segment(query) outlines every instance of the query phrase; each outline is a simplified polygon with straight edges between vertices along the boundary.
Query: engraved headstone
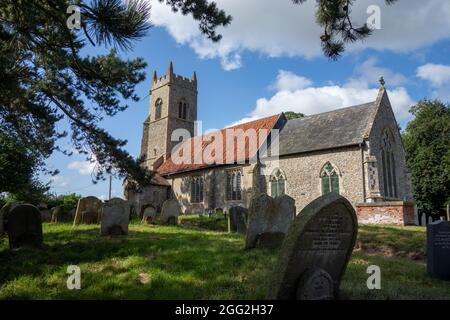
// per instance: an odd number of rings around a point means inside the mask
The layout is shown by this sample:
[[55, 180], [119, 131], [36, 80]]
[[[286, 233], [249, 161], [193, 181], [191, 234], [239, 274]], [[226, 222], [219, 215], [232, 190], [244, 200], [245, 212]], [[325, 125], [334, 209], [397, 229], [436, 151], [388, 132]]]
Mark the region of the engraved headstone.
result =
[[90, 196], [83, 198], [79, 199], [75, 215], [74, 221], [74, 225], [77, 225], [81, 223], [90, 224], [97, 224], [101, 221], [101, 217], [103, 208], [103, 202], [96, 197]]
[[160, 219], [163, 224], [170, 224], [174, 225], [179, 223], [179, 216], [181, 213], [181, 209], [179, 204], [177, 200], [175, 199], [170, 199], [165, 201], [164, 201], [161, 212], [161, 215]]
[[245, 249], [257, 247], [258, 246], [273, 248], [280, 247], [284, 238], [284, 236], [288, 231], [289, 227], [295, 216], [295, 203], [294, 199], [286, 195], [281, 196], [274, 199], [266, 194], [261, 194], [252, 198], [248, 216]]
[[354, 209], [348, 200], [334, 193], [330, 193], [315, 200], [306, 206], [297, 216], [291, 226], [282, 246], [274, 276], [268, 295], [268, 299], [306, 299], [310, 300], [331, 299], [336, 297], [339, 289], [341, 279], [345, 271], [356, 241], [357, 231], [357, 219]]
[[103, 212], [101, 224], [101, 235], [124, 235], [128, 234], [128, 229], [130, 213], [130, 206], [129, 202], [119, 198], [114, 198], [105, 202], [103, 208]]
[[428, 224], [427, 229], [427, 270], [429, 275], [438, 279], [450, 281], [450, 222], [446, 221], [436, 221]]
[[15, 206], [10, 210], [5, 211], [4, 218], [3, 216], [5, 228], [8, 234], [10, 248], [17, 248], [25, 246], [38, 247], [42, 246], [43, 239], [41, 215], [40, 211], [34, 206], [27, 204], [21, 204]]
[[229, 209], [229, 213], [228, 218], [229, 220], [230, 232], [237, 232], [241, 234], [245, 234], [247, 229], [247, 225], [248, 209], [240, 206], [234, 206]]
[[142, 223], [151, 223], [155, 222], [157, 214], [156, 209], [152, 206], [148, 206], [148, 207], [144, 209], [142, 221]]

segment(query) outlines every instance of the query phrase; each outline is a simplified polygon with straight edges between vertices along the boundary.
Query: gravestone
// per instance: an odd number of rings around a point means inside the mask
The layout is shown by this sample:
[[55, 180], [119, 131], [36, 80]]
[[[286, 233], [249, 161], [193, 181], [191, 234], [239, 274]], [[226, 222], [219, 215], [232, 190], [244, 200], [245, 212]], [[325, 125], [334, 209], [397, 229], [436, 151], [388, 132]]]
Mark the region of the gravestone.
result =
[[228, 216], [230, 229], [229, 232], [237, 232], [241, 234], [245, 234], [247, 229], [247, 225], [248, 209], [240, 206], [234, 206], [229, 209], [229, 214]]
[[334, 193], [330, 193], [315, 200], [306, 206], [297, 216], [291, 226], [282, 246], [272, 282], [267, 297], [271, 299], [301, 299], [316, 300], [336, 298], [339, 288], [341, 279], [345, 271], [356, 241], [357, 231], [357, 219], [354, 209], [348, 200]]
[[38, 247], [42, 246], [43, 239], [41, 215], [40, 211], [34, 206], [26, 204], [15, 205], [11, 210], [7, 210], [4, 215], [4, 225], [9, 237], [9, 244], [11, 249], [25, 246], [34, 247]]
[[77, 225], [81, 223], [90, 224], [97, 224], [101, 221], [101, 217], [103, 208], [103, 202], [97, 198], [92, 196], [89, 196], [84, 198], [79, 199], [77, 206], [76, 213], [75, 211], [74, 225]]
[[20, 205], [20, 203], [16, 203], [10, 202], [6, 204], [0, 209], [0, 236], [6, 232], [6, 228], [5, 223], [6, 225], [5, 219], [5, 215], [9, 212], [14, 208], [19, 205]]
[[252, 198], [252, 201], [249, 210], [247, 225], [245, 248], [253, 248], [258, 246], [270, 248], [280, 247], [285, 235], [288, 231], [289, 227], [295, 216], [295, 203], [294, 199], [286, 195], [281, 196], [274, 199], [266, 194], [261, 194]]
[[427, 270], [429, 275], [438, 279], [450, 281], [450, 222], [446, 221], [436, 221], [428, 224], [427, 229]]
[[144, 209], [142, 221], [142, 223], [147, 223], [149, 224], [155, 222], [156, 220], [157, 213], [155, 208], [152, 206], [148, 206], [148, 207]]
[[129, 202], [119, 198], [114, 198], [105, 202], [103, 209], [103, 213], [101, 223], [101, 235], [128, 235], [128, 230], [130, 214], [130, 206]]
[[175, 199], [170, 199], [165, 201], [164, 201], [161, 212], [161, 216], [160, 219], [163, 224], [169, 224], [174, 225], [179, 223], [179, 216], [181, 213], [181, 209], [179, 204], [177, 200]]
[[422, 226], [426, 226], [427, 222], [425, 213], [422, 213], [421, 216], [421, 221], [420, 225]]

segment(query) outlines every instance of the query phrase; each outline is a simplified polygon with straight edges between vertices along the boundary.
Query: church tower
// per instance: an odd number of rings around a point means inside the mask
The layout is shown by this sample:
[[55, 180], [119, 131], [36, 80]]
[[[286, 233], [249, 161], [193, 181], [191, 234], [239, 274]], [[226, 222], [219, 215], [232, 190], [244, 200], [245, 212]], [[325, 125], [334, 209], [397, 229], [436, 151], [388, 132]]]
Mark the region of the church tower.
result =
[[145, 159], [144, 165], [150, 169], [155, 170], [169, 157], [173, 147], [177, 145], [178, 141], [171, 141], [172, 132], [176, 129], [182, 128], [188, 130], [191, 136], [194, 136], [194, 125], [197, 118], [197, 80], [195, 71], [190, 79], [174, 74], [172, 61], [168, 68], [167, 74], [158, 78], [156, 70], [153, 75], [150, 92], [150, 113], [144, 124], [142, 141], [141, 146], [141, 154]]

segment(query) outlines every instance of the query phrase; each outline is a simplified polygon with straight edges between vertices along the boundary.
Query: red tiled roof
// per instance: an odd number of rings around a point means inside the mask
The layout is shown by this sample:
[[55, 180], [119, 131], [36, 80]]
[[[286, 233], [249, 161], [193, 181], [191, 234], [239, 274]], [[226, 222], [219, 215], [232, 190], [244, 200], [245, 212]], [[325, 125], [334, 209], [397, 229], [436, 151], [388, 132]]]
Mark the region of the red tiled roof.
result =
[[[266, 140], [268, 135], [278, 120], [281, 115], [276, 115], [268, 117], [222, 129], [218, 131], [188, 139], [180, 145], [171, 157], [169, 158], [156, 170], [159, 174], [164, 175], [189, 171], [196, 170], [216, 165], [233, 163], [250, 159], [255, 156], [257, 152]], [[245, 137], [254, 136], [257, 140], [250, 144], [249, 138], [245, 138], [245, 143], [239, 142], [237, 137], [232, 141], [228, 142], [229, 145], [234, 144], [233, 148], [227, 152], [227, 134], [231, 135], [234, 131], [238, 135], [243, 133]], [[223, 161], [217, 161], [215, 152], [222, 152], [222, 157]], [[222, 150], [220, 150], [220, 143], [215, 141], [222, 138]], [[191, 155], [183, 155], [187, 151]]]

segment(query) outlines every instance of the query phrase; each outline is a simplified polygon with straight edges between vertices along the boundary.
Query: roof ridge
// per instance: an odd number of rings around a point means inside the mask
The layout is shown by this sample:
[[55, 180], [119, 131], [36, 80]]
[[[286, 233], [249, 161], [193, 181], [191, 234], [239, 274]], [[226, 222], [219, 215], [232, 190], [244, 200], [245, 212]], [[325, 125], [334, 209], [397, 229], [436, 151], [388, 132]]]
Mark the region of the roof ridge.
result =
[[377, 102], [376, 100], [370, 102], [356, 105], [348, 106], [349, 107], [340, 108], [323, 112], [315, 114], [305, 116], [300, 118], [289, 120], [287, 121], [293, 121], [298, 120], [298, 121], [314, 117], [327, 114], [350, 109], [355, 108], [360, 108], [368, 106], [373, 104]]

